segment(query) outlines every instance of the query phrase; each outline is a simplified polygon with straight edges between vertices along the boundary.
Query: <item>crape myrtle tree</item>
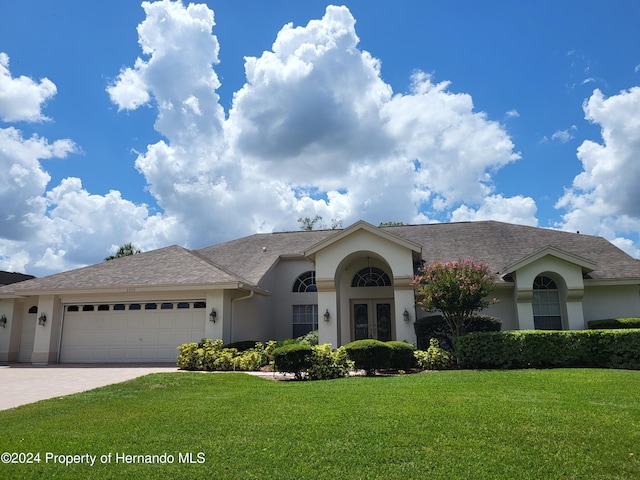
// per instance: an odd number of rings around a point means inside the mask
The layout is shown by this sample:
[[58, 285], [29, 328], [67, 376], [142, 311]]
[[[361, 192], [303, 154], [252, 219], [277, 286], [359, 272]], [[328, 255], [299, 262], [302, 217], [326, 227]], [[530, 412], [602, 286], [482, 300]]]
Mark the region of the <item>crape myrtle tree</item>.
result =
[[490, 272], [487, 264], [480, 262], [476, 263], [471, 258], [446, 263], [436, 262], [428, 264], [420, 269], [419, 274], [415, 276], [413, 281], [417, 294], [417, 305], [427, 312], [440, 311], [454, 337], [463, 335], [475, 313], [497, 302], [496, 297], [491, 300], [487, 299], [494, 289], [495, 275]]

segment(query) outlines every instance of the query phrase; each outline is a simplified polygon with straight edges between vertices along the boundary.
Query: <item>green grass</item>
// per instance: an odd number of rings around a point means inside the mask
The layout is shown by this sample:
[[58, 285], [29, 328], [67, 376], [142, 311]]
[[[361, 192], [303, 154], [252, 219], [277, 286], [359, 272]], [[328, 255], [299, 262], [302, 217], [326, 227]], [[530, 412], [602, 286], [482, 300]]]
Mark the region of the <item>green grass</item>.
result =
[[[509, 371], [455, 371], [394, 377], [356, 378], [310, 382], [276, 382], [239, 374], [186, 373], [158, 374], [64, 398], [53, 399], [0, 412], [0, 452], [40, 452], [42, 462], [28, 465], [0, 464], [0, 478], [177, 478], [298, 479], [302, 478], [461, 479], [640, 479], [640, 371], [574, 369]], [[96, 466], [79, 465], [65, 466], [45, 463], [46, 451], [56, 454], [97, 454]], [[173, 454], [174, 464], [115, 464], [115, 453], [136, 455]], [[203, 464], [179, 464], [179, 452], [204, 453]], [[100, 464], [99, 456], [112, 453], [111, 463]]]

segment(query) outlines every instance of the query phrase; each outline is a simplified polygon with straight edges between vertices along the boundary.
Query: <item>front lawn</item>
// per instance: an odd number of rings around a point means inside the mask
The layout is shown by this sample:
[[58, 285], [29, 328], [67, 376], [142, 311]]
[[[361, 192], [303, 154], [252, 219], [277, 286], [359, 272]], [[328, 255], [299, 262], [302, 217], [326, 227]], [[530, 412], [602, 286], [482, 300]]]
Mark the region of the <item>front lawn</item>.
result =
[[[23, 461], [28, 453], [39, 454], [40, 464], [0, 464], [0, 478], [177, 478], [298, 479], [302, 478], [461, 479], [615, 479], [640, 478], [640, 371], [611, 370], [559, 369], [555, 370], [451, 371], [390, 377], [358, 377], [316, 382], [276, 382], [238, 373], [212, 373], [184, 372], [152, 375], [113, 386], [0, 412], [0, 452], [21, 452]], [[95, 465], [53, 463], [76, 453], [85, 462], [95, 455]], [[141, 460], [160, 462], [152, 464], [130, 463], [139, 454]]]

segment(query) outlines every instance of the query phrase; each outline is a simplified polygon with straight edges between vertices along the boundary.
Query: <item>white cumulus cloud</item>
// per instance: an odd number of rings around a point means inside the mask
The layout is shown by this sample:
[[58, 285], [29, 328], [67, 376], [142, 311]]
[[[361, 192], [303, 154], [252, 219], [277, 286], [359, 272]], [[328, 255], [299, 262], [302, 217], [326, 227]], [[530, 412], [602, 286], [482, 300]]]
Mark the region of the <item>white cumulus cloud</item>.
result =
[[26, 121], [30, 122], [48, 120], [41, 110], [43, 104], [57, 93], [57, 89], [54, 83], [47, 78], [41, 79], [39, 83], [28, 77], [24, 76], [13, 78], [9, 69], [9, 57], [5, 52], [0, 52], [0, 118], [6, 122]]
[[[223, 110], [216, 91], [221, 85], [215, 70], [220, 58], [213, 11], [206, 6], [165, 0], [142, 3], [146, 16], [137, 28], [141, 55], [123, 68], [106, 88], [111, 100], [121, 111], [152, 107], [157, 113], [154, 127], [161, 137], [138, 155], [135, 163], [162, 212], [126, 200], [116, 190], [100, 196], [87, 191], [79, 178], [67, 178], [54, 187], [40, 160], [73, 152], [73, 141], [49, 142], [41, 138], [23, 139], [14, 129], [3, 132], [19, 146], [43, 150], [26, 154], [24, 161], [4, 160], [15, 192], [23, 182], [28, 185], [14, 209], [6, 209], [0, 223], [13, 222], [16, 240], [6, 240], [10, 253], [0, 258], [0, 267], [11, 265], [57, 270], [102, 260], [112, 246], [131, 241], [144, 250], [172, 243], [196, 247], [255, 232], [298, 229], [298, 217], [321, 215], [325, 221], [342, 220], [345, 226], [361, 218], [371, 222], [494, 218], [536, 225], [534, 200], [518, 196], [507, 198], [495, 193], [492, 175], [503, 166], [521, 158], [504, 127], [475, 108], [470, 94], [450, 91], [450, 81], [435, 82], [429, 74], [415, 72], [410, 92], [398, 94], [381, 77], [381, 61], [360, 47], [353, 16], [346, 7], [328, 6], [323, 17], [299, 26], [287, 24], [276, 34], [273, 44], [258, 57], [245, 57], [245, 84], [235, 92], [229, 113]], [[23, 242], [19, 226], [31, 233], [28, 249]]]
[[557, 203], [556, 207], [566, 210], [561, 226], [571, 231], [578, 230], [587, 233], [595, 233], [616, 241], [620, 245], [629, 245], [624, 238], [618, 236], [618, 232], [640, 232], [640, 191], [637, 186], [640, 172], [640, 87], [634, 87], [607, 98], [600, 90], [595, 90], [591, 96], [584, 104], [585, 118], [601, 127], [602, 143], [586, 140], [578, 148], [577, 156], [582, 163], [583, 171], [575, 177], [572, 184]]
[[534, 200], [529, 197], [518, 196], [506, 198], [499, 194], [487, 196], [483, 201], [480, 207], [476, 209], [463, 205], [453, 211], [451, 217], [452, 221], [469, 221], [494, 220], [524, 225], [537, 226], [539, 221], [536, 219], [537, 207]]

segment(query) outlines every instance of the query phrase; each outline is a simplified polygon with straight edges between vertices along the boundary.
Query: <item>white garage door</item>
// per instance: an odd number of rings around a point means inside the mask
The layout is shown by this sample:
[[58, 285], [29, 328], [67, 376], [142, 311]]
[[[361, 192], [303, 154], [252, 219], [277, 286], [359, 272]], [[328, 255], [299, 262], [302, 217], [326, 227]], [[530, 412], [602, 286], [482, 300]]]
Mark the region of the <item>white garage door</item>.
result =
[[178, 353], [177, 346], [184, 343], [200, 341], [204, 336], [204, 326], [206, 318], [205, 302], [166, 302], [162, 303], [143, 303], [104, 305], [67, 305], [65, 309], [60, 356], [60, 363], [175, 362]]

